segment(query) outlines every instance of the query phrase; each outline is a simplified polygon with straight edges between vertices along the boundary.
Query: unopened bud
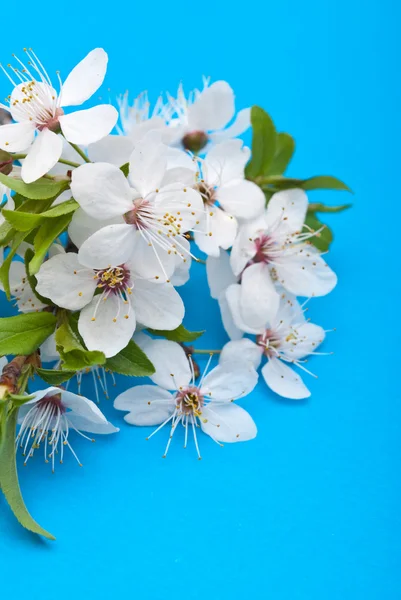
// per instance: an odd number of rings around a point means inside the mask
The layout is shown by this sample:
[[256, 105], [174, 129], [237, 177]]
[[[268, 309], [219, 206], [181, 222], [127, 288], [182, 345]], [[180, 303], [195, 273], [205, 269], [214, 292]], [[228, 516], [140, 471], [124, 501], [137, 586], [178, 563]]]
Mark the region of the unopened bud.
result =
[[203, 131], [194, 131], [187, 134], [182, 138], [182, 143], [185, 149], [190, 151], [196, 154], [205, 147], [208, 142], [208, 138], [207, 134]]
[[4, 174], [5, 175], [9, 175], [11, 172], [13, 167], [12, 162], [13, 164], [13, 159], [12, 155], [7, 152], [3, 150], [0, 150], [0, 173]]

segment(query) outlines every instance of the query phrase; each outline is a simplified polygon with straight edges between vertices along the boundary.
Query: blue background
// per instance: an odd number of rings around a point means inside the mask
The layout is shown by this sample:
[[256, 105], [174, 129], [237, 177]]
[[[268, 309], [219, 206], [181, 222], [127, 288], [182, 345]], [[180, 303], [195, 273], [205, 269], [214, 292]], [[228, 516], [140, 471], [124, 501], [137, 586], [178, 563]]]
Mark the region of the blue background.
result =
[[[166, 431], [145, 442], [146, 430], [130, 428], [106, 401], [102, 406], [109, 418], [122, 427], [121, 435], [100, 439], [93, 445], [79, 440], [74, 444], [86, 466], [79, 470], [71, 458], [54, 476], [38, 456], [20, 475], [27, 504], [39, 521], [58, 536], [57, 543], [47, 543], [21, 530], [0, 499], [0, 557], [3, 597], [39, 599], [51, 593], [60, 598], [237, 599], [249, 597], [282, 600], [397, 600], [401, 594], [400, 561], [401, 548], [400, 501], [401, 416], [399, 366], [399, 242], [400, 192], [398, 182], [400, 146], [399, 6], [389, 0], [369, 2], [363, 0], [254, 2], [205, 1], [194, 3], [178, 0], [173, 3], [60, 3], [44, 8], [41, 16], [28, 5], [2, 9], [9, 20], [2, 32], [1, 57], [4, 63], [24, 46], [32, 45], [51, 73], [60, 68], [63, 77], [90, 48], [103, 45], [111, 57], [107, 82], [111, 98], [128, 88], [135, 94], [147, 88], [153, 100], [162, 89], [174, 92], [181, 78], [188, 90], [199, 85], [202, 74], [228, 80], [236, 91], [238, 108], [260, 103], [271, 113], [279, 128], [295, 135], [298, 149], [289, 174], [302, 176], [325, 173], [340, 176], [355, 190], [354, 209], [328, 219], [335, 229], [336, 241], [327, 260], [339, 275], [339, 287], [328, 297], [311, 302], [310, 317], [327, 328], [337, 327], [324, 346], [336, 354], [311, 360], [320, 379], [307, 378], [313, 395], [309, 402], [283, 402], [269, 393], [262, 382], [245, 404], [259, 426], [256, 441], [219, 448], [205, 436], [201, 438], [203, 461], [197, 462], [193, 448], [184, 451], [176, 439], [167, 460], [162, 460]], [[198, 346], [218, 346], [225, 342], [215, 302], [209, 299], [201, 266], [184, 295], [188, 308], [187, 327], [209, 330]], [[337, 203], [350, 200], [346, 194], [311, 192], [310, 199]], [[3, 96], [10, 92], [5, 79], [0, 83]]]

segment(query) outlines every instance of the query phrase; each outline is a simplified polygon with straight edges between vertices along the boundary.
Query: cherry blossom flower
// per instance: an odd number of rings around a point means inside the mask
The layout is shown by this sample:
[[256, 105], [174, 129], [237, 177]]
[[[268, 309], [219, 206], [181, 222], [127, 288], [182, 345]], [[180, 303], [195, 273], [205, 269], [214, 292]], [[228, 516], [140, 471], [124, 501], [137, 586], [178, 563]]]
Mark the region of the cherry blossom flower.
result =
[[174, 117], [168, 120], [169, 131], [163, 133], [165, 142], [175, 145], [180, 145], [194, 152], [198, 152], [206, 147], [208, 143], [219, 143], [225, 140], [239, 136], [250, 127], [250, 109], [243, 109], [237, 115], [231, 125], [229, 125], [235, 115], [235, 109], [234, 92], [226, 81], [218, 81], [209, 85], [207, 80], [204, 80], [204, 87], [202, 91], [195, 90], [186, 98], [181, 84], [178, 89], [177, 98], [169, 97], [169, 103]]
[[105, 104], [67, 114], [64, 113], [64, 108], [80, 105], [90, 98], [102, 84], [106, 73], [108, 57], [103, 49], [98, 48], [91, 51], [71, 72], [63, 84], [58, 74], [61, 92], [57, 93], [45, 68], [32, 50], [25, 50], [28, 60], [27, 66], [14, 55], [18, 67], [11, 67], [12, 77], [4, 67], [1, 67], [14, 87], [9, 100], [9, 106], [0, 105], [10, 112], [15, 122], [0, 126], [0, 148], [9, 152], [25, 152], [28, 147], [27, 158], [23, 162], [21, 173], [22, 179], [27, 183], [32, 182], [48, 172], [56, 163], [61, 156], [63, 145], [62, 138], [56, 134], [61, 131], [64, 137], [71, 143], [86, 145], [93, 143], [110, 133], [118, 120], [118, 112], [112, 105]]
[[159, 284], [135, 277], [135, 260], [129, 261], [114, 267], [109, 263], [98, 269], [87, 268], [80, 261], [80, 254], [66, 253], [54, 256], [44, 263], [37, 274], [37, 290], [39, 294], [50, 299], [58, 306], [71, 310], [80, 310], [78, 329], [88, 349], [101, 351], [108, 357], [113, 356], [126, 347], [136, 328], [137, 321], [147, 327], [163, 330], [173, 330], [181, 324], [184, 314], [184, 305], [179, 295], [171, 284], [163, 283]]
[[217, 443], [246, 441], [255, 437], [257, 432], [255, 423], [245, 410], [233, 403], [234, 400], [244, 397], [252, 391], [257, 382], [257, 373], [252, 367], [240, 362], [217, 366], [208, 374], [211, 358], [198, 384], [196, 381], [192, 361], [188, 359], [183, 349], [179, 344], [165, 340], [149, 340], [142, 347], [157, 371], [150, 377], [156, 385], [141, 385], [128, 389], [117, 397], [114, 403], [116, 409], [129, 412], [124, 418], [130, 424], [143, 426], [158, 425], [157, 429], [150, 435], [148, 439], [165, 426], [169, 424], [171, 431], [164, 454], [166, 456], [174, 434], [180, 422], [184, 428], [185, 436], [184, 448], [187, 446], [188, 432], [192, 431], [198, 458], [201, 458], [197, 436], [197, 431], [199, 427]]
[[63, 463], [65, 450], [67, 447], [81, 467], [82, 465], [70, 442], [70, 432], [74, 431], [82, 437], [90, 441], [95, 441], [81, 432], [99, 434], [111, 434], [120, 430], [109, 423], [99, 409], [91, 400], [58, 387], [49, 387], [49, 388], [35, 392], [32, 399], [25, 403], [19, 410], [18, 421], [20, 425], [19, 433], [16, 439], [16, 445], [22, 449], [26, 465], [37, 449], [42, 445], [45, 463], [51, 462], [53, 473], [55, 469], [56, 454], [59, 461]]
[[310, 242], [310, 238], [316, 233], [303, 230], [308, 203], [306, 193], [298, 188], [279, 192], [273, 195], [264, 214], [253, 221], [242, 226], [232, 248], [231, 257], [231, 264], [234, 274], [241, 277], [241, 287], [240, 308], [249, 324], [257, 324], [271, 320], [278, 309], [279, 297], [275, 283], [279, 284], [286, 290], [296, 296], [312, 297], [326, 295], [336, 286], [337, 278], [335, 274], [328, 266], [318, 250]]
[[209, 256], [206, 261], [206, 270], [208, 283], [210, 291], [211, 297], [217, 300], [219, 305], [223, 327], [232, 340], [241, 339], [244, 334], [235, 324], [226, 296], [227, 289], [232, 285], [238, 283], [238, 278], [233, 273], [230, 262], [230, 256], [227, 251], [221, 250], [218, 257]]
[[203, 204], [200, 194], [178, 180], [172, 180], [171, 173], [167, 170], [168, 148], [159, 142], [148, 138], [137, 145], [130, 158], [130, 166], [128, 180], [116, 166], [105, 163], [85, 164], [74, 170], [72, 176], [71, 188], [75, 199], [86, 213], [95, 221], [123, 218], [123, 223], [108, 225], [95, 232], [82, 245], [80, 249], [81, 262], [90, 268], [103, 268], [105, 264], [122, 264], [135, 255], [135, 268], [137, 275], [149, 279], [169, 281], [177, 263], [177, 257], [184, 260], [191, 255], [185, 233], [191, 231], [196, 224], [203, 209]]
[[242, 360], [258, 368], [264, 355], [267, 359], [267, 363], [263, 367], [261, 372], [268, 387], [281, 396], [292, 399], [300, 399], [310, 397], [310, 392], [299, 375], [292, 369], [292, 365], [311, 375], [315, 376], [304, 366], [309, 355], [324, 354], [315, 351], [325, 338], [325, 332], [321, 327], [311, 323], [305, 319], [303, 310], [293, 295], [284, 292], [281, 294], [279, 308], [274, 318], [268, 323], [264, 323], [258, 327], [250, 325], [243, 319], [243, 313], [240, 308], [241, 292], [239, 283], [231, 286], [228, 298], [232, 314], [237, 327], [244, 332], [256, 335], [256, 343], [246, 338], [229, 342], [224, 346], [220, 358], [220, 364], [230, 364], [234, 361]]

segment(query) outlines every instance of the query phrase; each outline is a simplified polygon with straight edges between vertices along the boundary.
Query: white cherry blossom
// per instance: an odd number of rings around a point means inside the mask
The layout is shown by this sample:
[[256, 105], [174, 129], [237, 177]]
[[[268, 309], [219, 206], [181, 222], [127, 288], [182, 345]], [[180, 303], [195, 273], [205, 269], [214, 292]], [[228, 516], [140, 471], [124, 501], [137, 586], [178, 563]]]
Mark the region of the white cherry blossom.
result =
[[19, 409], [18, 420], [20, 427], [19, 433], [16, 439], [16, 445], [20, 447], [25, 457], [24, 465], [33, 457], [35, 451], [42, 446], [45, 462], [51, 464], [54, 473], [56, 459], [63, 463], [65, 451], [67, 447], [81, 467], [82, 465], [70, 442], [70, 435], [73, 430], [82, 437], [90, 441], [95, 441], [83, 433], [106, 434], [118, 432], [118, 428], [109, 423], [99, 409], [91, 400], [58, 387], [49, 387], [49, 388], [35, 392], [32, 399], [27, 402]]
[[249, 394], [257, 384], [257, 374], [253, 367], [243, 363], [221, 364], [208, 373], [211, 357], [199, 382], [196, 381], [192, 361], [188, 359], [183, 349], [179, 344], [165, 340], [149, 340], [142, 347], [157, 371], [150, 377], [157, 386], [143, 385], [130, 388], [118, 396], [114, 403], [115, 408], [129, 413], [124, 418], [130, 424], [143, 426], [158, 425], [157, 429], [150, 435], [148, 439], [166, 425], [171, 427], [168, 442], [163, 456], [166, 457], [172, 438], [180, 423], [184, 428], [185, 436], [184, 447], [187, 447], [188, 433], [192, 432], [198, 457], [201, 458], [197, 436], [198, 427], [220, 445], [224, 442], [246, 441], [255, 437], [257, 432], [255, 423], [247, 412], [232, 402]]
[[63, 144], [62, 138], [56, 134], [60, 131], [68, 141], [75, 144], [88, 145], [108, 135], [117, 122], [118, 112], [114, 107], [108, 104], [99, 105], [88, 109], [65, 114], [64, 108], [81, 105], [93, 95], [102, 84], [106, 73], [108, 57], [103, 49], [98, 48], [91, 51], [71, 72], [63, 84], [58, 74], [60, 91], [57, 93], [47, 72], [40, 61], [31, 49], [25, 51], [28, 59], [26, 65], [14, 55], [17, 67], [10, 67], [12, 76], [5, 68], [1, 67], [14, 87], [9, 100], [9, 105], [0, 105], [10, 112], [15, 122], [0, 126], [0, 148], [9, 152], [27, 152], [27, 156], [23, 163], [21, 175], [26, 184], [34, 181], [45, 174], [56, 164], [62, 153]]

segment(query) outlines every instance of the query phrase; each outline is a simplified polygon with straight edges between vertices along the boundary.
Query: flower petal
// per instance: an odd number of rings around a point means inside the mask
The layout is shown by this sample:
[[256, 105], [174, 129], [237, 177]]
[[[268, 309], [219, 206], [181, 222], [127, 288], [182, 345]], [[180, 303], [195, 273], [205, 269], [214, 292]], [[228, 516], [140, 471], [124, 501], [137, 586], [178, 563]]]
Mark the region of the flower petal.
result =
[[205, 208], [204, 218], [199, 226], [200, 231], [197, 230], [194, 235], [195, 241], [200, 250], [211, 256], [219, 256], [220, 252], [220, 248], [227, 249], [231, 247], [236, 236], [238, 224], [235, 218], [231, 215], [217, 207]]
[[18, 123], [13, 123], [0, 126], [0, 148], [9, 152], [20, 152], [27, 149], [34, 142], [35, 129], [35, 125], [28, 121]]
[[292, 339], [282, 344], [281, 349], [285, 353], [287, 357], [294, 360], [298, 360], [314, 352], [323, 341], [325, 337], [325, 332], [322, 327], [306, 321], [296, 327], [296, 339]]
[[125, 421], [132, 425], [145, 426], [157, 425], [162, 423], [171, 416], [175, 408], [175, 404], [173, 396], [166, 390], [154, 385], [140, 385], [126, 390], [115, 399], [114, 406], [117, 410], [128, 411], [130, 413], [124, 416]]
[[99, 140], [109, 134], [114, 127], [118, 119], [118, 112], [114, 107], [108, 104], [103, 104], [88, 109], [75, 112], [67, 115], [63, 115], [59, 117], [59, 121], [63, 134], [69, 142], [86, 146]]
[[262, 374], [268, 387], [280, 396], [291, 399], [302, 399], [310, 396], [310, 392], [304, 384], [300, 376], [297, 374], [288, 366], [276, 357], [268, 360], [267, 364], [262, 369]]
[[269, 226], [275, 230], [275, 234], [291, 234], [302, 231], [308, 205], [308, 199], [306, 193], [300, 189], [291, 189], [275, 193], [271, 198], [268, 205], [266, 213], [266, 218]]
[[50, 170], [57, 162], [61, 155], [63, 146], [62, 138], [50, 130], [45, 128], [38, 134], [25, 159], [24, 159], [21, 171], [21, 177], [25, 183], [30, 183], [35, 181], [50, 171]]
[[95, 279], [93, 270], [83, 268], [76, 253], [68, 253], [56, 255], [44, 262], [36, 276], [37, 280], [37, 290], [41, 296], [48, 298], [58, 306], [72, 310], [78, 310], [82, 308], [91, 301], [95, 292], [97, 284]]
[[277, 275], [280, 282], [283, 287], [296, 296], [312, 297], [323, 296], [331, 292], [337, 283], [337, 277], [320, 255], [319, 252], [309, 245], [303, 245], [300, 249], [286, 256], [286, 259], [276, 266]]
[[245, 361], [252, 365], [256, 370], [260, 365], [263, 353], [261, 347], [256, 344], [251, 340], [244, 337], [243, 339], [239, 340], [230, 341], [224, 345], [219, 358], [219, 364], [227, 363], [229, 364], [235, 362], [239, 363]]
[[143, 347], [145, 353], [153, 364], [156, 371], [150, 378], [153, 382], [167, 390], [176, 390], [189, 384], [191, 380], [191, 369], [186, 355], [183, 349], [178, 343], [161, 339], [154, 340], [150, 339]]
[[100, 221], [88, 215], [82, 208], [78, 208], [74, 213], [68, 229], [68, 234], [74, 245], [78, 248], [93, 234], [106, 226], [114, 224], [125, 224], [123, 217], [119, 216], [104, 221]]
[[201, 427], [203, 431], [217, 441], [230, 443], [248, 441], [256, 437], [257, 433], [257, 429], [255, 424], [249, 413], [239, 406], [232, 403], [227, 404], [215, 405], [212, 401], [202, 412], [201, 423]]
[[177, 255], [170, 253], [159, 245], [153, 242], [152, 238], [146, 238], [138, 231], [133, 230], [134, 234], [130, 243], [132, 243], [132, 252], [131, 256], [135, 257], [135, 261], [131, 261], [132, 273], [138, 277], [159, 282], [169, 282], [175, 268]]
[[96, 219], [107, 219], [122, 215], [133, 207], [132, 199], [133, 195], [132, 191], [122, 171], [116, 166], [106, 163], [87, 163], [77, 168], [72, 171], [71, 189], [74, 199], [79, 203], [81, 207], [87, 214]]
[[252, 327], [244, 318], [242, 313], [240, 301], [241, 301], [242, 288], [240, 284], [231, 284], [225, 292], [225, 297], [232, 319], [236, 327], [242, 332], [254, 334], [262, 333], [265, 328], [264, 324], [260, 324]]
[[133, 254], [137, 231], [130, 225], [126, 224], [113, 224], [102, 228], [90, 236], [82, 245], [79, 251], [79, 259], [82, 264], [90, 268], [101, 269], [106, 267], [110, 264], [116, 266], [125, 263]]
[[265, 197], [263, 192], [260, 187], [253, 182], [241, 179], [236, 179], [224, 185], [217, 190], [216, 197], [224, 209], [236, 217], [249, 220], [255, 218], [263, 213], [265, 205]]
[[279, 307], [280, 297], [271, 278], [269, 267], [263, 263], [256, 263], [246, 268], [242, 276], [241, 283], [240, 309], [243, 321], [253, 328], [263, 327], [267, 323], [271, 323], [275, 317]]
[[193, 130], [209, 131], [223, 128], [232, 118], [235, 111], [233, 90], [226, 81], [217, 81], [202, 91], [193, 104], [188, 107], [188, 126]]
[[196, 224], [204, 210], [203, 202], [199, 192], [178, 182], [161, 187], [159, 192], [154, 195], [154, 203], [161, 218], [167, 213], [176, 218], [176, 223], [180, 224], [180, 231], [184, 233], [192, 229]]
[[214, 401], [221, 401], [228, 402], [245, 396], [253, 390], [257, 383], [258, 379], [258, 375], [252, 366], [238, 362], [229, 364], [225, 363], [216, 366], [204, 379], [201, 388], [201, 393]]
[[219, 298], [220, 294], [226, 290], [228, 286], [237, 282], [237, 277], [233, 274], [230, 263], [230, 257], [227, 251], [221, 251], [219, 257], [208, 257], [206, 261], [206, 270], [208, 283], [210, 290], [211, 296], [215, 299]]
[[78, 415], [74, 413], [67, 413], [68, 420], [70, 426], [72, 425], [76, 430], [96, 434], [110, 434], [119, 432], [120, 430], [111, 423], [105, 419], [104, 422], [95, 422], [85, 417]]
[[249, 148], [243, 146], [242, 140], [235, 139], [223, 142], [214, 146], [207, 154], [204, 160], [202, 169], [204, 173], [204, 177], [208, 184], [213, 185], [222, 186], [236, 179], [244, 180], [244, 168], [250, 157], [250, 152]]
[[106, 162], [119, 167], [127, 163], [133, 150], [133, 143], [130, 138], [119, 135], [107, 135], [107, 136], [88, 146], [88, 156], [92, 162]]
[[136, 145], [130, 157], [129, 178], [130, 184], [144, 197], [160, 188], [166, 170], [167, 160], [166, 154], [167, 150], [166, 146], [147, 137]]
[[230, 126], [225, 129], [221, 131], [216, 131], [208, 135], [210, 139], [214, 144], [219, 144], [229, 139], [234, 138], [243, 134], [251, 125], [251, 110], [249, 107], [238, 112], [234, 121]]
[[69, 106], [76, 106], [82, 104], [94, 94], [102, 84], [107, 71], [108, 55], [102, 48], [96, 48], [87, 54], [85, 58], [78, 63], [70, 73], [62, 86], [60, 97], [60, 106], [64, 107]]
[[237, 340], [241, 339], [243, 335], [243, 331], [238, 328], [233, 318], [232, 313], [229, 306], [226, 295], [226, 291], [222, 291], [218, 299], [218, 302], [221, 315], [222, 323], [224, 329], [231, 340]]
[[185, 308], [182, 300], [180, 296], [171, 284], [158, 284], [144, 280], [138, 279], [135, 282], [132, 298], [132, 302], [135, 312], [137, 321], [146, 327], [161, 330], [172, 330], [177, 328], [182, 322], [185, 312]]

